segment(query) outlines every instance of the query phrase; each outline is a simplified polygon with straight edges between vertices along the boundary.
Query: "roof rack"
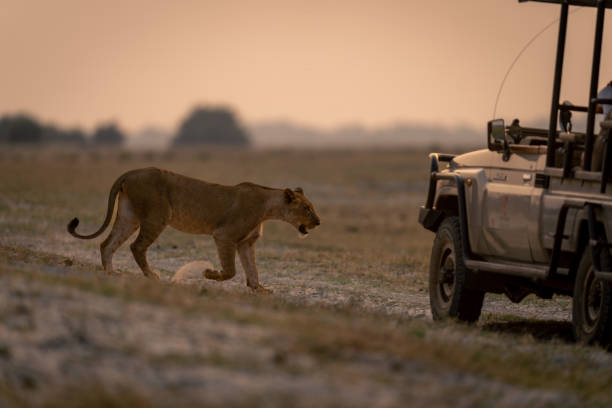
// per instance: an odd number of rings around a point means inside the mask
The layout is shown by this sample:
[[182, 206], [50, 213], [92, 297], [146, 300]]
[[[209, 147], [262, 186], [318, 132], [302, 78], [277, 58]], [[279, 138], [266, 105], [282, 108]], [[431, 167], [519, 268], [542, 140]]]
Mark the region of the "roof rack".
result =
[[[600, 0], [519, 0], [519, 2], [525, 2], [530, 1], [537, 2], [550, 3], [563, 4], [567, 4], [571, 6], [592, 7], [598, 7]], [[612, 0], [602, 0], [602, 3], [604, 3], [604, 8], [612, 8]]]
[[[517, 0], [521, 3], [528, 1], [559, 4], [561, 9], [559, 21], [559, 27], [555, 68], [549, 126], [548, 133], [548, 147], [546, 161], [546, 167], [555, 167], [555, 149], [550, 147], [555, 146], [557, 134], [557, 118], [560, 109], [583, 111], [587, 111], [587, 125], [584, 150], [584, 170], [591, 171], [594, 137], [595, 117], [598, 101], [597, 96], [601, 57], [601, 53], [605, 13], [606, 9], [612, 9], [612, 0]], [[588, 102], [585, 107], [563, 107], [559, 104], [566, 38], [569, 6], [593, 7], [597, 9], [591, 77]]]

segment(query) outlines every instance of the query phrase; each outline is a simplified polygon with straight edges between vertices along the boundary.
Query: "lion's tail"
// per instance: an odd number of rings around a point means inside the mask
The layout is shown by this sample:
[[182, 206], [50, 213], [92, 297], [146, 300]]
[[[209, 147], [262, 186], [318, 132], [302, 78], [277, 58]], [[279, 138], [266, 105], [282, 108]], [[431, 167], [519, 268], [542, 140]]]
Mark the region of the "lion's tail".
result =
[[109, 195], [108, 202], [106, 217], [102, 225], [95, 233], [88, 235], [82, 235], [78, 234], [75, 230], [79, 224], [78, 218], [72, 219], [67, 226], [68, 232], [73, 236], [80, 239], [92, 239], [98, 237], [108, 226], [111, 220], [114, 210], [115, 203], [117, 195], [120, 189], [126, 175], [126, 173], [117, 179], [111, 188]]

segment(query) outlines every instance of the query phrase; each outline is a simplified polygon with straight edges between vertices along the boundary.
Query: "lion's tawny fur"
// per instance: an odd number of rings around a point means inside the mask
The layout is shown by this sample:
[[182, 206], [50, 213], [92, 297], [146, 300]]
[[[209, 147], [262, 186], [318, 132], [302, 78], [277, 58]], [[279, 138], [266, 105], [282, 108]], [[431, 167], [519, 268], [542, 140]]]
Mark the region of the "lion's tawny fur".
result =
[[262, 233], [262, 222], [271, 219], [283, 220], [291, 224], [303, 234], [321, 223], [311, 203], [300, 188], [294, 190], [269, 188], [251, 183], [243, 183], [231, 186], [210, 183], [156, 168], [135, 169], [120, 176], [112, 186], [109, 196], [106, 218], [99, 230], [90, 235], [81, 235], [75, 232], [79, 219], [73, 219], [68, 226], [68, 231], [77, 238], [90, 239], [99, 236], [110, 223], [115, 203], [118, 198], [117, 215], [110, 234], [100, 245], [102, 264], [107, 273], [113, 274], [112, 258], [115, 251], [139, 228], [138, 236], [130, 247], [137, 263], [147, 277], [159, 278], [158, 274], [150, 268], [146, 258], [147, 249], [168, 225], [188, 233], [212, 235], [216, 244], [222, 270], [208, 270], [204, 272], [207, 278], [221, 281], [232, 278], [235, 274], [235, 256], [237, 251], [246, 276], [248, 286], [254, 289], [260, 288], [255, 260], [254, 244]]

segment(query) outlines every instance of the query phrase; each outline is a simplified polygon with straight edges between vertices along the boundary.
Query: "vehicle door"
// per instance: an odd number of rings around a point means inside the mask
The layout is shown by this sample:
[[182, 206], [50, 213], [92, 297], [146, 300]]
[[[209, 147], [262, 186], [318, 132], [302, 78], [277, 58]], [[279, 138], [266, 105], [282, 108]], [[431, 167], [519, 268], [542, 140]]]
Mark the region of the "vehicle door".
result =
[[492, 257], [515, 261], [533, 262], [533, 258], [530, 250], [530, 243], [533, 239], [537, 239], [538, 229], [537, 221], [542, 189], [535, 189], [536, 171], [544, 166], [545, 160], [545, 154], [540, 153], [537, 148], [531, 149], [525, 148], [511, 154], [506, 161], [503, 154], [498, 154], [491, 167], [487, 169], [487, 185], [483, 195], [482, 212], [483, 238], [488, 255]]

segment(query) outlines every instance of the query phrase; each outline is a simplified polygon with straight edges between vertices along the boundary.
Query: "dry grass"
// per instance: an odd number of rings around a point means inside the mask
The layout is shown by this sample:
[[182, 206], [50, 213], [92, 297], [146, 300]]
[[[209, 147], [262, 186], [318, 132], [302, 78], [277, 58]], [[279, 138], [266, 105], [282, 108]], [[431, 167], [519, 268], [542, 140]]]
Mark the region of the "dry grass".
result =
[[[419, 152], [333, 152], [234, 152], [194, 153], [192, 157], [101, 154], [96, 156], [27, 152], [3, 155], [0, 166], [0, 235], [0, 283], [6, 308], [0, 315], [0, 329], [13, 330], [9, 342], [0, 339], [0, 373], [15, 379], [21, 363], [33, 370], [45, 360], [22, 360], [26, 352], [39, 357], [40, 337], [51, 336], [40, 319], [52, 319], [57, 311], [65, 323], [63, 338], [74, 336], [74, 327], [108, 320], [125, 332], [121, 347], [103, 348], [107, 338], [90, 330], [74, 341], [102, 366], [122, 363], [167, 375], [177, 370], [201, 386], [201, 393], [188, 388], [171, 389], [167, 379], [153, 387], [154, 380], [137, 379], [118, 388], [113, 377], [93, 366], [81, 385], [55, 378], [53, 387], [30, 389], [13, 381], [0, 381], [0, 405], [87, 406], [167, 406], [170, 400], [209, 405], [327, 406], [397, 406], [411, 403], [439, 406], [459, 405], [542, 406], [564, 404], [568, 406], [606, 406], [612, 402], [610, 356], [602, 350], [574, 345], [554, 329], [567, 330], [567, 323], [525, 319], [508, 308], [506, 314], [485, 314], [479, 327], [452, 323], [434, 324], [419, 310], [426, 309], [426, 272], [432, 235], [416, 224], [416, 209], [424, 197], [426, 185], [426, 154]], [[324, 222], [307, 240], [299, 240], [291, 226], [270, 222], [257, 252], [263, 281], [276, 291], [271, 295], [256, 295], [244, 288], [243, 276], [222, 284], [207, 282], [195, 287], [178, 287], [142, 279], [126, 248], [119, 251], [116, 263], [125, 276], [110, 279], [101, 274], [96, 241], [76, 241], [65, 233], [65, 223], [78, 214], [84, 230], [93, 230], [101, 223], [109, 186], [123, 170], [154, 165], [203, 179], [230, 184], [247, 180], [278, 187], [302, 185]], [[209, 238], [189, 235], [168, 229], [150, 251], [151, 262], [166, 278], [188, 260], [207, 259], [217, 263], [214, 245]], [[144, 350], [134, 336], [147, 329], [148, 321], [136, 321], [132, 308], [150, 317], [150, 326], [172, 320], [194, 344], [185, 350], [172, 348], [172, 333], [157, 332], [155, 337], [145, 337]], [[243, 333], [229, 349], [210, 334], [217, 329]], [[205, 391], [205, 384], [227, 378], [225, 397], [215, 398]], [[94, 305], [74, 312], [75, 299], [127, 311], [114, 315]], [[239, 377], [252, 372], [256, 383], [233, 382], [224, 373]], [[22, 324], [12, 313], [32, 314], [33, 328]], [[67, 350], [52, 357], [67, 364]], [[274, 386], [280, 382], [293, 391], [290, 395]], [[152, 352], [167, 342], [169, 350]], [[361, 396], [364, 400], [356, 403], [349, 395]], [[44, 373], [34, 376], [37, 382], [46, 378]], [[198, 333], [209, 340], [198, 344]]]

